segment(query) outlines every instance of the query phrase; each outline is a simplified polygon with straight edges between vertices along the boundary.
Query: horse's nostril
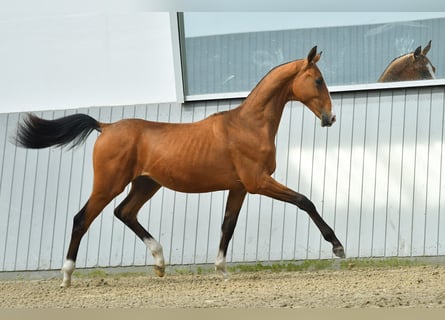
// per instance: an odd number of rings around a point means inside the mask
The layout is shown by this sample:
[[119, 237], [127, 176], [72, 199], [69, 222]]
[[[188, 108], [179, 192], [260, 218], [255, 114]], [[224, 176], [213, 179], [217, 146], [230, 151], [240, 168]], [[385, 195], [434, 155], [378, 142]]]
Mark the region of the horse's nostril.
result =
[[322, 116], [321, 121], [322, 119], [321, 123], [322, 127], [330, 127], [336, 120], [336, 115], [334, 114], [328, 115], [326, 114]]

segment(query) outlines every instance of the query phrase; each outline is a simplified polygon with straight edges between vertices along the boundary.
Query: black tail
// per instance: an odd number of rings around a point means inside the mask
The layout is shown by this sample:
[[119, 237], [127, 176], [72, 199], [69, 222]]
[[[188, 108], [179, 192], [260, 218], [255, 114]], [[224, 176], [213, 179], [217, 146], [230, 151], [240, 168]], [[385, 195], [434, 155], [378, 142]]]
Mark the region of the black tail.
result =
[[72, 143], [70, 149], [84, 142], [90, 133], [94, 130], [100, 131], [100, 125], [98, 121], [88, 115], [82, 114], [75, 114], [53, 120], [46, 120], [38, 117], [32, 114], [27, 114], [27, 116], [22, 123], [19, 124], [15, 141], [16, 145], [27, 148], [44, 148], [52, 146], [63, 146]]

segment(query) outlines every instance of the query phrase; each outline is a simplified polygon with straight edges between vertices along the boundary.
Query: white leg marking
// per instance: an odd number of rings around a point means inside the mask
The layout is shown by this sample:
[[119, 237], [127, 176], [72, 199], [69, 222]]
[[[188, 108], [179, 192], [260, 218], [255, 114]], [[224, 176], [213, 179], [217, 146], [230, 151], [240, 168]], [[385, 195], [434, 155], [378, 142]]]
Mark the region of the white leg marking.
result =
[[215, 269], [221, 273], [225, 280], [228, 280], [228, 274], [226, 270], [226, 259], [223, 252], [221, 251], [219, 251], [215, 262]]
[[155, 260], [155, 270], [158, 276], [162, 277], [163, 275], [164, 277], [165, 267], [165, 262], [163, 254], [163, 249], [160, 243], [155, 240], [151, 238], [152, 239], [144, 239], [144, 242], [149, 250], [150, 250]]
[[64, 264], [61, 271], [63, 274], [63, 280], [60, 286], [63, 287], [69, 287], [71, 284], [71, 276], [73, 272], [75, 269], [75, 262], [72, 260], [66, 260], [64, 263]]

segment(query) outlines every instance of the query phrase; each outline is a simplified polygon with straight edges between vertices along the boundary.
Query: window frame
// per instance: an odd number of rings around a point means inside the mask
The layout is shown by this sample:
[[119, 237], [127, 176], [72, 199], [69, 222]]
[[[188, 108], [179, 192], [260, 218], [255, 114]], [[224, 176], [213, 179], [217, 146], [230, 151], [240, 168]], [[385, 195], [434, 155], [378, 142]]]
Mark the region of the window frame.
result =
[[[246, 98], [251, 91], [243, 91], [223, 92], [196, 94], [188, 94], [187, 73], [187, 64], [185, 60], [186, 58], [185, 39], [184, 12], [177, 12], [179, 43], [180, 49], [181, 71], [182, 83], [184, 102], [208, 101], [217, 100]], [[419, 87], [432, 87], [445, 85], [445, 78], [438, 78], [440, 79], [426, 80], [416, 80], [380, 83], [378, 82], [338, 85], [328, 85], [329, 91], [333, 93], [338, 92], [366, 91], [388, 89], [399, 89]]]

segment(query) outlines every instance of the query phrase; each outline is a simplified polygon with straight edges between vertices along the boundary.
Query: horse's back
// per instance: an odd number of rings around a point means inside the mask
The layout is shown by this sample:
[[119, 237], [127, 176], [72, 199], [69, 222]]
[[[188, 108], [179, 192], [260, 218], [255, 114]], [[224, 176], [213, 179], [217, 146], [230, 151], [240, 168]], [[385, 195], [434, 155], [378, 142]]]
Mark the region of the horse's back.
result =
[[[174, 123], [156, 122], [139, 119], [126, 119], [113, 123], [105, 125], [96, 143], [93, 156], [95, 167], [106, 166], [108, 172], [115, 170], [125, 172], [129, 175], [128, 179], [131, 180], [140, 175], [148, 176], [162, 185], [174, 190], [186, 192], [203, 192], [228, 189], [238, 179], [228, 151], [223, 115], [215, 115], [193, 123]], [[212, 179], [208, 179], [211, 175]]]

